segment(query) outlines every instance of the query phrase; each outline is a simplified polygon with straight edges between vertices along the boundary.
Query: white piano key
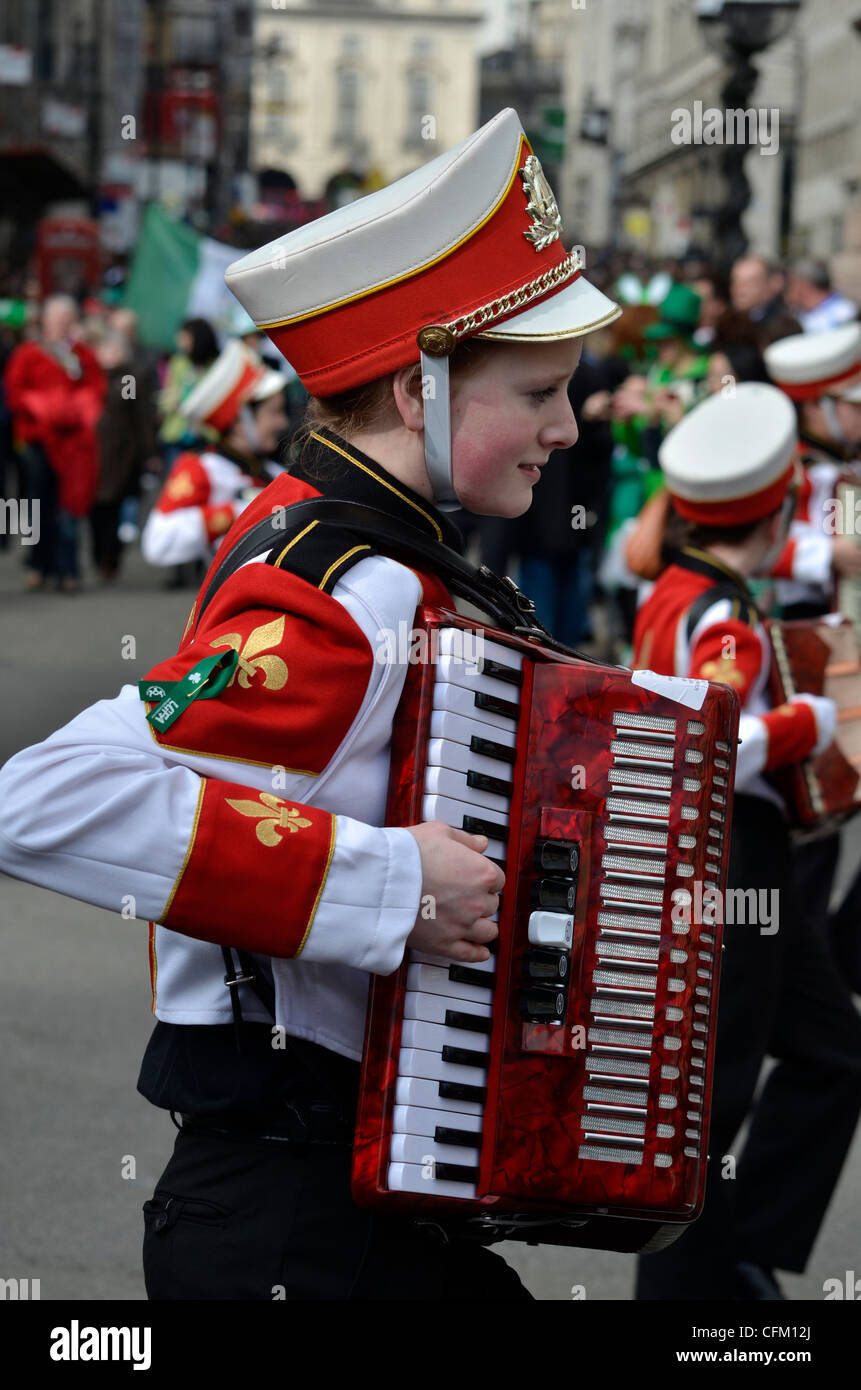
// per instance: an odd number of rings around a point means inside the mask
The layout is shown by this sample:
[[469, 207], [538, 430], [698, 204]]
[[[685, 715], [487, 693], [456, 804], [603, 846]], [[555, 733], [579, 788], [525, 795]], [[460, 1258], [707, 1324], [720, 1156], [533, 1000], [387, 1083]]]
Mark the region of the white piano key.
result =
[[393, 1191], [402, 1191], [426, 1195], [466, 1198], [474, 1198], [477, 1194], [477, 1188], [475, 1184], [446, 1181], [424, 1178], [421, 1165], [401, 1163], [390, 1163], [387, 1176], [388, 1188]]
[[406, 1048], [418, 1048], [441, 1053], [443, 1045], [465, 1048], [488, 1055], [490, 1048], [489, 1035], [477, 1033], [451, 1026], [434, 1024], [419, 1020], [404, 1020], [402, 1026], [401, 1047]]
[[431, 995], [437, 995], [456, 1000], [463, 1000], [476, 1003], [487, 1004], [492, 1000], [492, 991], [476, 985], [450, 981], [447, 968], [419, 963], [408, 966], [406, 985], [407, 989]]
[[[509, 816], [507, 812], [497, 811], [482, 813], [473, 805], [450, 797], [427, 794], [423, 799], [423, 806], [426, 819], [438, 819], [459, 829], [464, 816], [478, 817], [496, 823], [502, 827], [507, 827], [509, 823]], [[433, 814], [427, 814], [429, 806], [433, 808]]]
[[472, 716], [464, 716], [442, 708], [434, 708], [432, 712], [430, 730], [431, 739], [444, 739], [459, 743], [468, 748], [473, 737], [488, 739], [502, 746], [514, 749], [516, 745], [516, 735], [514, 731], [495, 727], [483, 722], [480, 711], [476, 711]]
[[495, 957], [491, 955], [487, 960], [479, 962], [456, 962], [450, 959], [416, 951], [410, 951], [409, 958], [410, 963], [415, 962], [443, 967], [447, 970], [450, 965], [460, 964], [466, 965], [471, 969], [483, 970], [489, 974], [494, 974], [496, 967]]
[[517, 721], [505, 715], [497, 714], [490, 710], [479, 708], [475, 701], [475, 693], [472, 689], [446, 682], [436, 682], [433, 691], [433, 710], [441, 709], [472, 719], [477, 719], [495, 729], [516, 733]]
[[399, 1076], [396, 1081], [395, 1090], [395, 1105], [437, 1110], [443, 1117], [440, 1123], [451, 1123], [450, 1119], [445, 1117], [453, 1114], [479, 1119], [483, 1116], [484, 1107], [482, 1102], [448, 1097], [444, 1098], [439, 1095], [439, 1082], [417, 1077]]
[[522, 670], [523, 664], [523, 656], [515, 650], [487, 638], [481, 633], [474, 635], [470, 632], [463, 632], [455, 628], [439, 629], [438, 650], [441, 655], [470, 658], [475, 655], [499, 662], [513, 669]]
[[[483, 1125], [482, 1116], [442, 1109], [437, 1109], [421, 1106], [397, 1105], [393, 1108], [392, 1125], [393, 1132], [434, 1137], [437, 1129], [441, 1126], [473, 1133], [476, 1137], [476, 1143], [480, 1144]], [[441, 1101], [442, 1106], [450, 1103]]]
[[441, 1144], [429, 1137], [393, 1132], [389, 1156], [392, 1162], [404, 1162], [425, 1165], [430, 1158], [433, 1162], [457, 1164], [476, 1168], [480, 1160], [480, 1148], [470, 1148], [458, 1145]]
[[448, 682], [473, 690], [479, 690], [516, 704], [520, 704], [520, 688], [516, 685], [476, 671], [470, 665], [451, 656], [441, 656], [436, 667], [436, 681]]
[[427, 1050], [414, 1048], [401, 1048], [398, 1059], [398, 1075], [422, 1078], [439, 1081], [448, 1081], [470, 1086], [483, 1087], [487, 1086], [487, 1072], [485, 1068], [476, 1066], [467, 1066], [443, 1061], [441, 1055]]
[[429, 741], [426, 758], [428, 767], [444, 767], [465, 773], [473, 771], [495, 777], [508, 782], [513, 780], [513, 766], [508, 762], [473, 752], [468, 743], [457, 742], [449, 738], [434, 738]]
[[466, 774], [444, 767], [427, 766], [425, 773], [425, 793], [440, 795], [467, 803], [474, 807], [507, 814], [510, 806], [510, 799], [497, 793], [471, 787], [467, 783]]
[[404, 995], [404, 1018], [422, 1020], [432, 1023], [444, 1024], [447, 1013], [452, 1009], [484, 1019], [492, 1019], [492, 1007], [489, 1003], [480, 1004], [460, 1002], [455, 1004], [449, 999], [436, 995], [424, 994], [409, 990]]

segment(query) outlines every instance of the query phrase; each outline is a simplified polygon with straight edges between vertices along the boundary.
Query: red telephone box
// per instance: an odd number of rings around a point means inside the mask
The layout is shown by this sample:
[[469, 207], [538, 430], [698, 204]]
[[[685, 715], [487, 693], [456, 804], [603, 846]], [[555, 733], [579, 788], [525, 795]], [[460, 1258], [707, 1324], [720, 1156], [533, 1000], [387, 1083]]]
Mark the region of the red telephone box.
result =
[[68, 293], [79, 296], [85, 293], [97, 294], [101, 286], [102, 257], [97, 222], [91, 219], [69, 218], [44, 218], [37, 224], [36, 241], [36, 267], [42, 297], [57, 293]]

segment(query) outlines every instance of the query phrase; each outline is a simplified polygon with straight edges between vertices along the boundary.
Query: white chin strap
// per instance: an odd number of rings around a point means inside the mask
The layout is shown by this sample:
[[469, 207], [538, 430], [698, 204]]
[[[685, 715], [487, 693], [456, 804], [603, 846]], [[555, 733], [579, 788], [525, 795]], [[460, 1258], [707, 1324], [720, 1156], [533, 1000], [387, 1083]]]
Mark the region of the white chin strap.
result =
[[258, 454], [260, 447], [254, 412], [250, 405], [246, 403], [240, 409], [239, 418], [243, 426], [250, 452]]
[[820, 402], [823, 414], [833, 439], [838, 443], [842, 445], [846, 443], [845, 436], [839, 420], [834, 399], [829, 396], [824, 396]]
[[424, 418], [425, 464], [432, 488], [434, 504], [442, 511], [453, 511], [459, 509], [461, 505], [454, 490], [452, 475], [449, 372], [447, 356], [430, 356], [421, 351], [422, 390]]

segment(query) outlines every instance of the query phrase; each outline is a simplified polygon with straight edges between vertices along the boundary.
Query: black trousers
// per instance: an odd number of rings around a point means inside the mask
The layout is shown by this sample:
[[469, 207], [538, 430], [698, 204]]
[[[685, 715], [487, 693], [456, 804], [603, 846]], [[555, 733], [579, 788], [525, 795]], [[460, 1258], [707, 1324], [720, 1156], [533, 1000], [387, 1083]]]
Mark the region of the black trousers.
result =
[[[725, 924], [709, 1146], [710, 1158], [705, 1205], [701, 1218], [667, 1251], [638, 1259], [637, 1299], [719, 1299], [729, 1297], [737, 1260], [795, 1272], [803, 1272], [851, 1144], [861, 1104], [861, 1020], [830, 958], [822, 936], [811, 924], [796, 886], [788, 834], [779, 810], [761, 798], [736, 796], [728, 887], [778, 891], [778, 931], [765, 935], [757, 924]], [[733, 1145], [752, 1104], [763, 1061], [768, 1055], [776, 1060], [754, 1108], [747, 1140], [741, 1153]]]
[[304, 1151], [272, 1141], [181, 1133], [152, 1200], [145, 1205], [144, 1270], [149, 1300], [432, 1300], [459, 1301], [532, 1299], [516, 1274], [500, 1256], [472, 1241], [446, 1237], [438, 1227], [418, 1224], [402, 1217], [384, 1217], [354, 1204], [349, 1193], [350, 1149], [309, 1145]]

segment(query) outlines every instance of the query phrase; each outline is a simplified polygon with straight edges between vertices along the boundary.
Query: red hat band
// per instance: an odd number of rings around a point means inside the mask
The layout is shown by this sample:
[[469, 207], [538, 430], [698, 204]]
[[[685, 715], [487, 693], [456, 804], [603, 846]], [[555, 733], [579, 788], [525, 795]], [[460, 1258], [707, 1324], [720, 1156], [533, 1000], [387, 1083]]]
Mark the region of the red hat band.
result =
[[[524, 168], [532, 150], [522, 138], [517, 164], [503, 197], [479, 227], [435, 261], [382, 288], [373, 288], [339, 305], [280, 324], [261, 325], [313, 393], [322, 396], [335, 394], [420, 360], [416, 334], [429, 325], [441, 325], [449, 330], [445, 351], [450, 351], [457, 340], [503, 322], [580, 276], [579, 261], [567, 253], [558, 234], [544, 246], [540, 222], [530, 210], [529, 170]], [[344, 355], [344, 343], [351, 345], [350, 355]]]
[[781, 475], [766, 487], [747, 496], [728, 499], [700, 499], [694, 500], [681, 497], [670, 491], [674, 508], [685, 519], [711, 526], [731, 526], [761, 519], [776, 511], [781, 506], [794, 472], [795, 466], [794, 460]]
[[816, 381], [799, 383], [776, 380], [776, 384], [793, 400], [801, 401], [815, 399], [828, 393], [828, 389], [833, 386], [847, 381], [857, 375], [861, 376], [861, 363], [855, 362], [849, 368], [830, 376]]
[[226, 431], [237, 417], [241, 408], [258, 382], [262, 379], [265, 369], [252, 361], [245, 361], [238, 380], [221, 402], [206, 418], [204, 422], [220, 433]]

